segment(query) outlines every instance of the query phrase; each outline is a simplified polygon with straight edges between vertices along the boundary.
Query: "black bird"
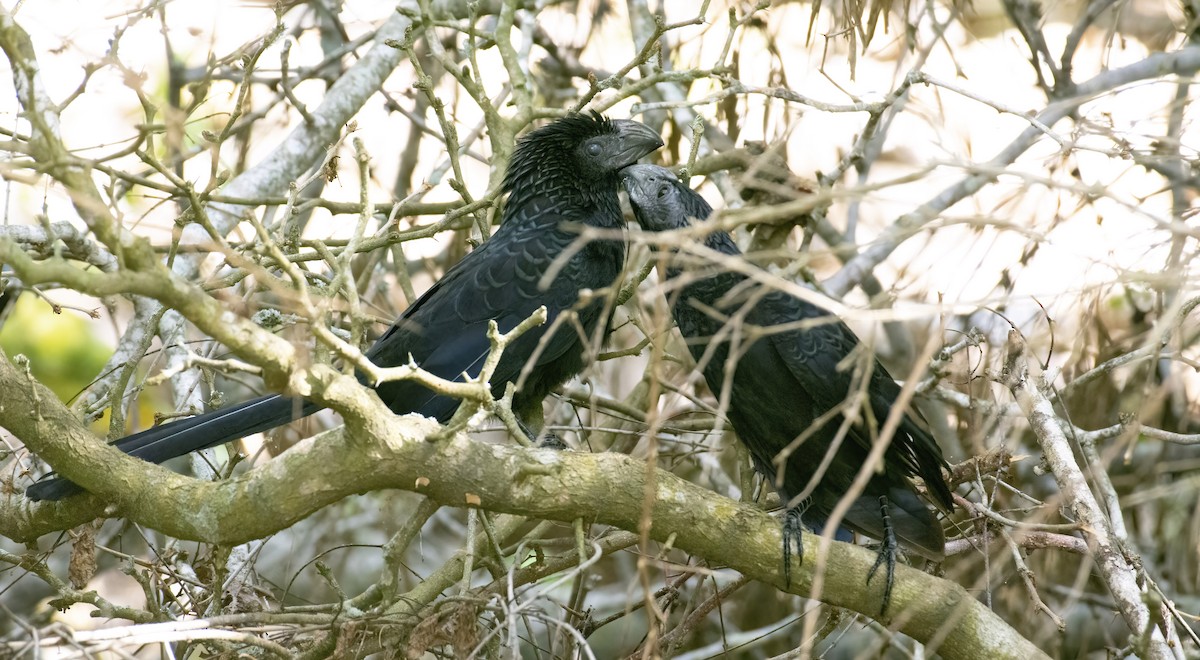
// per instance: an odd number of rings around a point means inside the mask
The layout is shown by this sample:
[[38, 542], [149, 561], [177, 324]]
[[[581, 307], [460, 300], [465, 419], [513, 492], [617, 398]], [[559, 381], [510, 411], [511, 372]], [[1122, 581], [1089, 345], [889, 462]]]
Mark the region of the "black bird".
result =
[[[824, 523], [866, 461], [878, 427], [883, 425], [901, 389], [880, 363], [870, 358], [865, 390], [867, 403], [859, 420], [846, 429], [841, 407], [862, 384], [863, 373], [851, 367], [860, 341], [848, 327], [825, 309], [780, 291], [756, 285], [749, 277], [715, 265], [715, 271], [699, 267], [684, 275], [672, 305], [672, 313], [711, 390], [719, 395], [730, 377], [727, 418], [739, 439], [749, 448], [756, 470], [776, 488], [786, 506], [783, 553], [785, 577], [789, 574], [792, 541], [801, 554], [800, 531], [803, 524]], [[954, 504], [940, 468], [947, 465], [935, 440], [906, 414], [883, 456], [883, 470], [876, 472], [841, 521], [846, 528], [883, 541], [879, 557], [868, 575], [868, 581], [885, 561], [888, 567], [883, 610], [890, 599], [897, 543], [935, 562], [944, 558], [944, 533], [936, 518], [919, 498], [909, 477], [921, 476], [933, 502], [950, 512]], [[705, 200], [663, 167], [635, 164], [621, 173], [637, 220], [644, 230], [659, 231], [688, 227], [692, 218], [706, 219], [712, 210]], [[736, 259], [742, 254], [727, 232], [717, 230], [703, 237], [705, 247]], [[670, 280], [684, 273], [678, 257], [668, 257], [665, 278]], [[736, 346], [734, 360], [730, 360], [730, 345]], [[741, 319], [740, 331], [729, 319]], [[771, 329], [789, 323], [786, 329]]]
[[[594, 113], [570, 115], [531, 132], [517, 143], [502, 186], [508, 197], [496, 234], [454, 266], [402, 314], [365, 354], [377, 365], [387, 367], [407, 364], [410, 356], [425, 370], [449, 381], [477, 375], [489, 350], [488, 321], [495, 320], [501, 333], [510, 330], [544, 304], [549, 320], [508, 345], [490, 381], [496, 397], [526, 372], [512, 403], [519, 416], [538, 410], [547, 393], [583, 369], [585, 343], [607, 330], [612, 310], [602, 296], [580, 303], [581, 289], [600, 290], [613, 284], [623, 268], [625, 244], [618, 240], [591, 241], [568, 257], [548, 287], [539, 283], [549, 268], [579, 236], [579, 226], [620, 229], [625, 221], [619, 205], [619, 171], [663, 145], [661, 137], [645, 125], [631, 120], [612, 120]], [[157, 463], [273, 428], [322, 409], [316, 403], [270, 394], [226, 408], [155, 427], [117, 441], [116, 446], [127, 453]], [[417, 412], [445, 423], [457, 410], [460, 400], [436, 394], [412, 381], [392, 381], [376, 387], [377, 395], [397, 414]], [[43, 479], [25, 491], [32, 500], [58, 500], [82, 489], [63, 478]], [[578, 321], [554, 324], [557, 316], [572, 310]]]

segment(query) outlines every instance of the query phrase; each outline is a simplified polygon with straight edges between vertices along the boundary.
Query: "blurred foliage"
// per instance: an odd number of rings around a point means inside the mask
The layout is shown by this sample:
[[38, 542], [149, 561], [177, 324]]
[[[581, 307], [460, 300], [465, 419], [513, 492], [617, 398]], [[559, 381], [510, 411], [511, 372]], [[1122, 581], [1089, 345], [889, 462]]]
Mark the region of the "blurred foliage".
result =
[[22, 354], [29, 358], [33, 376], [51, 389], [62, 400], [68, 402], [89, 386], [114, 350], [96, 336], [93, 326], [97, 321], [76, 310], [61, 308], [56, 311], [53, 305], [38, 296], [26, 293], [18, 298], [12, 311], [0, 329], [0, 346], [9, 357]]

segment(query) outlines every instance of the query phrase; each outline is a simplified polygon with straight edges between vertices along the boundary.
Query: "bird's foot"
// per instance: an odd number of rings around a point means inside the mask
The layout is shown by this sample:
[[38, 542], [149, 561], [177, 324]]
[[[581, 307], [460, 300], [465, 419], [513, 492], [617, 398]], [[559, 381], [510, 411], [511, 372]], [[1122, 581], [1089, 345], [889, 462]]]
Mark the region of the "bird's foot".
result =
[[547, 432], [536, 443], [539, 448], [550, 449], [560, 451], [568, 450], [569, 448], [565, 441], [558, 435], [552, 432]]
[[804, 526], [802, 518], [806, 507], [799, 505], [788, 508], [785, 512], [782, 528], [782, 547], [783, 571], [786, 588], [790, 588], [791, 578], [791, 567], [792, 547], [794, 543], [796, 553], [797, 565], [802, 565], [804, 551], [802, 541], [802, 537]]
[[879, 499], [884, 532], [882, 542], [876, 560], [867, 575], [868, 586], [879, 568], [886, 563], [886, 581], [880, 613], [881, 616], [885, 614], [889, 605], [894, 581], [894, 574], [898, 549], [898, 545], [890, 517], [888, 499], [882, 495]]

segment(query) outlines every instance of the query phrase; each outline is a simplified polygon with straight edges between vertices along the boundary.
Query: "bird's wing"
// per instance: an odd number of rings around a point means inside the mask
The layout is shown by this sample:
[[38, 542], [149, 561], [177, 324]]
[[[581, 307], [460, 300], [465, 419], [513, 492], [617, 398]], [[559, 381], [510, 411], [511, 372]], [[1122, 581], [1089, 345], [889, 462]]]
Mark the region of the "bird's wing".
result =
[[[539, 284], [544, 273], [573, 240], [574, 235], [556, 229], [561, 223], [569, 221], [548, 198], [528, 200], [516, 217], [509, 217], [491, 238], [453, 267], [408, 309], [366, 354], [380, 366], [394, 366], [407, 363], [410, 354], [423, 369], [448, 380], [461, 380], [462, 374], [477, 376], [491, 347], [487, 335], [488, 322], [494, 319], [501, 333], [508, 332], [543, 305], [547, 306], [548, 322], [522, 336], [521, 346], [511, 345], [491, 380], [495, 383], [514, 381], [538, 341], [559, 314], [575, 305], [579, 287], [567, 277], [560, 277], [543, 289]], [[575, 344], [573, 329], [563, 328], [542, 347], [535, 364], [542, 365], [557, 359]], [[421, 405], [429, 396], [408, 405], [385, 398], [397, 411], [412, 410], [430, 414]]]
[[[853, 388], [863, 386], [861, 370], [868, 364], [871, 370], [866, 385], [875, 425], [882, 425], [899, 392], [900, 388], [882, 366], [872, 358], [851, 357], [856, 351], [864, 350], [855, 334], [841, 321], [823, 309], [782, 292], [773, 291], [766, 294], [748, 319], [754, 325], [764, 327], [807, 321], [812, 323], [811, 327], [797, 328], [770, 334], [769, 340], [780, 356], [783, 363], [819, 412], [842, 405]], [[870, 449], [872, 435], [859, 429], [850, 431], [851, 438]]]
[[[826, 316], [831, 320], [808, 329], [789, 330], [771, 336], [771, 341], [791, 373], [822, 411], [840, 405], [854, 386], [862, 387], [860, 377], [854, 370], [863, 368], [863, 358], [845, 360], [856, 350], [862, 350], [859, 340], [846, 325], [821, 308], [781, 292], [772, 292], [765, 295], [751, 321], [757, 324], [770, 325], [802, 320], [819, 320]], [[940, 472], [945, 461], [933, 437], [914, 420], [911, 414], [905, 414], [884, 457], [885, 462], [907, 475], [920, 475], [930, 487], [935, 500], [948, 509], [952, 509], [952, 499]], [[901, 387], [873, 356], [867, 363], [871, 370], [867, 384], [868, 401], [877, 427], [882, 426], [900, 394]], [[860, 424], [848, 433], [852, 439], [869, 449], [875, 435]]]
[[779, 291], [772, 291], [764, 294], [747, 319], [750, 324], [765, 330], [778, 325], [804, 323], [809, 326], [769, 333], [768, 340], [780, 355], [785, 366], [810, 398], [823, 410], [841, 404], [855, 379], [853, 364], [848, 368], [838, 368], [859, 346], [857, 338], [849, 328], [826, 310]]

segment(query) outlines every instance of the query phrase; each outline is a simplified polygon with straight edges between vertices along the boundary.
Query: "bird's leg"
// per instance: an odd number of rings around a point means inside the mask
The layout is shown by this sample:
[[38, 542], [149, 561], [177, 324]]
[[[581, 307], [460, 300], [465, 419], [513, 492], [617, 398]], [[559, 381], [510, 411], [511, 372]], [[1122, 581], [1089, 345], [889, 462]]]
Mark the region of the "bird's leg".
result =
[[[538, 433], [527, 419], [526, 416], [521, 416], [516, 419], [516, 426], [528, 440], [530, 444], [538, 448], [543, 448], [557, 450], [564, 450], [568, 449], [567, 444], [556, 434], [552, 432], [547, 432], [539, 437]], [[539, 418], [536, 422], [540, 427], [543, 422]]]
[[560, 436], [553, 432], [547, 432], [539, 436], [538, 432], [533, 429], [524, 419], [517, 419], [517, 426], [533, 446], [540, 448], [551, 449], [560, 451], [568, 449], [568, 445], [563, 440]]
[[518, 428], [525, 437], [532, 443], [536, 445], [537, 443], [537, 433], [528, 425], [524, 419], [518, 417], [516, 421]]
[[878, 569], [886, 562], [886, 582], [880, 614], [885, 614], [890, 602], [894, 579], [894, 574], [898, 545], [890, 517], [888, 498], [882, 495], [879, 499], [884, 532], [880, 549], [875, 562], [867, 576], [868, 585]]
[[802, 535], [804, 527], [803, 520], [803, 515], [807, 508], [807, 502], [802, 502], [788, 508], [785, 512], [782, 528], [782, 547], [783, 571], [785, 582], [785, 587], [790, 588], [792, 547], [793, 541], [796, 549], [797, 565], [803, 565], [803, 554]]
[[528, 444], [538, 448], [544, 448], [558, 450], [565, 450], [569, 448], [559, 435], [552, 432], [541, 433], [545, 427], [544, 412], [540, 401], [535, 404], [528, 404], [516, 413], [516, 425], [528, 441]]

